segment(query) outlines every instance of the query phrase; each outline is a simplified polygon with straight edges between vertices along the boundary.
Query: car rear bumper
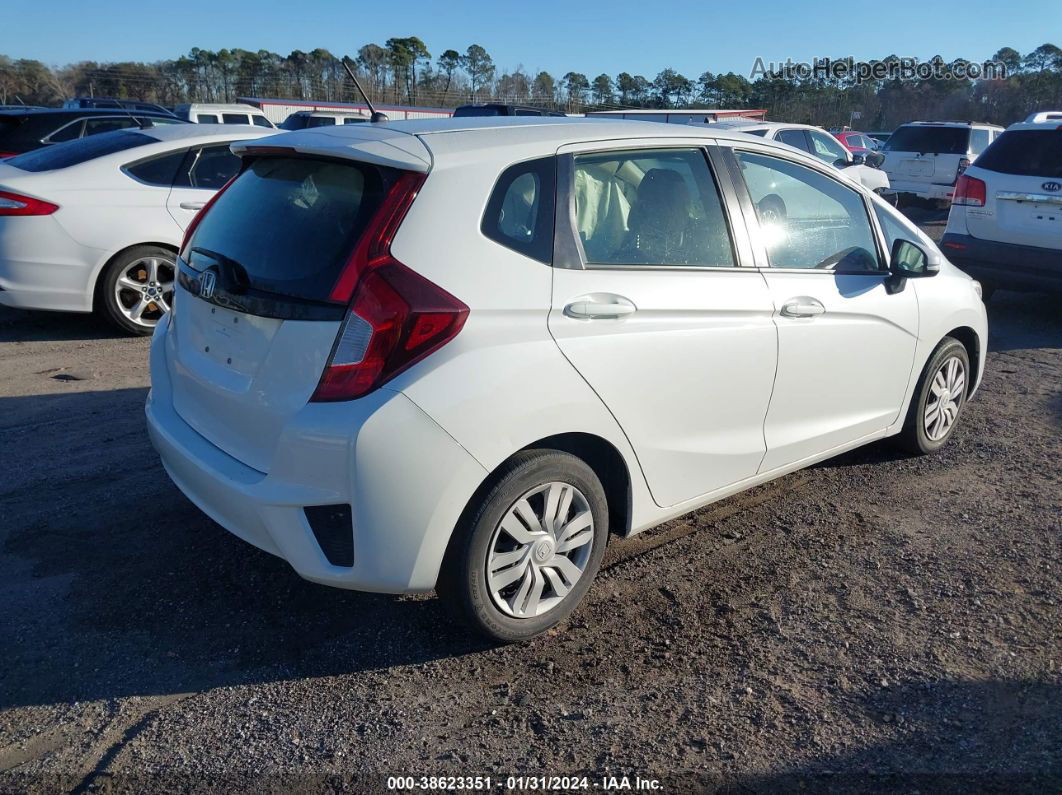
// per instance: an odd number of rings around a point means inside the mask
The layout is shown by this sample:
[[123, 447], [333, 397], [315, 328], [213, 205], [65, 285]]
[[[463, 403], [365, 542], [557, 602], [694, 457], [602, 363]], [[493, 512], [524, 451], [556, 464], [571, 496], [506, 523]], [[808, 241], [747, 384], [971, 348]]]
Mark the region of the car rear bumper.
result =
[[[149, 435], [169, 476], [182, 492], [209, 517], [240, 538], [287, 561], [303, 578], [332, 586], [369, 591], [395, 593], [432, 590], [452, 531], [471, 496], [487, 472], [427, 415], [401, 393], [383, 389], [350, 403], [311, 404], [290, 421], [280, 438], [274, 466], [268, 474], [251, 468], [219, 449], [185, 423], [174, 408], [163, 343], [169, 324], [168, 317], [158, 325], [151, 347], [152, 388], [146, 406]], [[303, 507], [318, 505], [350, 505], [354, 561], [352, 566], [332, 565], [315, 537]]]
[[945, 233], [941, 241], [941, 248], [949, 260], [964, 271], [985, 283], [1005, 289], [1020, 289], [1062, 291], [1062, 249], [1050, 249], [984, 240], [963, 234]]
[[104, 252], [83, 246], [72, 239], [51, 215], [38, 217], [13, 217], [0, 220], [0, 304], [17, 308], [81, 312], [91, 311], [93, 302], [93, 277], [97, 263], [103, 258]]
[[890, 183], [889, 192], [900, 194], [911, 194], [923, 199], [951, 201], [954, 191], [954, 184], [947, 185], [905, 180], [901, 177], [894, 177], [890, 174], [889, 179]]

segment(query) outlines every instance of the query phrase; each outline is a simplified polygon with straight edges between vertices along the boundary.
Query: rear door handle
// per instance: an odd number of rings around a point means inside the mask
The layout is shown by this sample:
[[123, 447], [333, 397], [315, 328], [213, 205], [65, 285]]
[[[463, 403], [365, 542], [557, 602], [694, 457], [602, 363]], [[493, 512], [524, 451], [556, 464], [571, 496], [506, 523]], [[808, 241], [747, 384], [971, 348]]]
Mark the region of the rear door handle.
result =
[[616, 319], [633, 314], [636, 310], [635, 304], [625, 297], [609, 293], [594, 293], [575, 298], [564, 307], [564, 314], [570, 317], [578, 319]]
[[205, 206], [206, 202], [202, 201], [196, 202], [181, 202], [179, 206], [182, 209], [194, 211], [200, 210]]
[[801, 296], [789, 300], [781, 307], [781, 314], [786, 317], [802, 318], [813, 317], [825, 313], [825, 307], [821, 302], [814, 298], [807, 296]]

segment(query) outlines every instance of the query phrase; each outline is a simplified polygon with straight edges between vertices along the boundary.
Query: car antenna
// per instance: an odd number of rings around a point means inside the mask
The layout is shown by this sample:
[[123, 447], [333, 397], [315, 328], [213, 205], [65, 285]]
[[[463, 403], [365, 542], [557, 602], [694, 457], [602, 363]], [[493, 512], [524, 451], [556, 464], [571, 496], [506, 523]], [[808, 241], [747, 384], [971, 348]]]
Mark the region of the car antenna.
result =
[[344, 56], [341, 61], [348, 75], [363, 98], [371, 113], [370, 119], [370, 123], [380, 123], [389, 121], [387, 116], [380, 112], [376, 111], [348, 63], [348, 57]]
[[138, 129], [147, 129], [150, 125], [145, 124], [142, 120], [137, 118], [128, 107], [124, 106], [120, 100], [115, 100], [116, 103], [119, 109], [125, 112], [135, 123]]

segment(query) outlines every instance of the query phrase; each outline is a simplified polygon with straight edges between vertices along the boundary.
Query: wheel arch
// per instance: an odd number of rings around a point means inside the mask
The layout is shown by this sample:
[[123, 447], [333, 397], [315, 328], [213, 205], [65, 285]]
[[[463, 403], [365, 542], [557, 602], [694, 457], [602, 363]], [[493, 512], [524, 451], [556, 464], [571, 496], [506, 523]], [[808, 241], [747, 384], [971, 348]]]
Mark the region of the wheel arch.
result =
[[949, 331], [945, 336], [957, 339], [965, 348], [970, 361], [971, 377], [967, 393], [968, 397], [978, 388], [981, 372], [981, 358], [983, 354], [980, 338], [974, 329], [968, 326], [959, 326]]

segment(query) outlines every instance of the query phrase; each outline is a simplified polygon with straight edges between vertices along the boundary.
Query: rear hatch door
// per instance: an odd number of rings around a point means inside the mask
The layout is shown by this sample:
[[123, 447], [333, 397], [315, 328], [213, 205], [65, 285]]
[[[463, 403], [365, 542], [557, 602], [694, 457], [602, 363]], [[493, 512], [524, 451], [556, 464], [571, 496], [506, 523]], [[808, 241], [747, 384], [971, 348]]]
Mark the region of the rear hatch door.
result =
[[[176, 412], [195, 430], [225, 452], [258, 471], [269, 472], [277, 442], [288, 420], [307, 403], [318, 383], [346, 311], [346, 305], [330, 298], [340, 272], [399, 171], [368, 162], [287, 151], [267, 145], [279, 139], [267, 138], [266, 157], [253, 154], [259, 147], [247, 146], [248, 164], [199, 221], [181, 253], [174, 313], [166, 344]], [[282, 137], [303, 136], [299, 131]]]
[[969, 175], [982, 180], [986, 183], [986, 204], [985, 208], [967, 207], [967, 227], [972, 236], [987, 240], [1054, 249], [1062, 249], [1062, 128], [1007, 131], [982, 154]]
[[899, 128], [890, 138], [885, 147], [886, 160], [883, 166], [893, 180], [901, 181], [951, 185], [957, 179], [960, 160], [967, 155], [970, 131], [967, 127], [910, 125]]

